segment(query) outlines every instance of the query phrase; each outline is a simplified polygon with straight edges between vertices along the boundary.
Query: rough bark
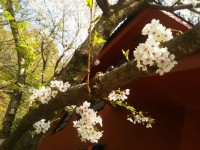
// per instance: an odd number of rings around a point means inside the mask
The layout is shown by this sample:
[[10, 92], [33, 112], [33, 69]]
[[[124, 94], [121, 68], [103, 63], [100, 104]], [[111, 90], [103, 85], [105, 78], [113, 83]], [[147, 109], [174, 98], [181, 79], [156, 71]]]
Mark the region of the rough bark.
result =
[[200, 23], [197, 24], [197, 25], [190, 30], [186, 31], [185, 33], [180, 36], [177, 37], [165, 44], [163, 45], [167, 47], [168, 47], [169, 51], [175, 54], [176, 58], [179, 59], [182, 57], [183, 57], [192, 53], [196, 52], [200, 50]]
[[[193, 7], [193, 5], [191, 4], [184, 4], [178, 5], [168, 6], [164, 6], [162, 5], [149, 3], [148, 5], [150, 5], [147, 7], [155, 9], [164, 10], [172, 12], [176, 10], [187, 9], [192, 9]], [[199, 8], [200, 6], [200, 4], [198, 4], [194, 7]]]
[[98, 5], [101, 9], [104, 15], [107, 15], [105, 16], [109, 15], [110, 11], [110, 7], [108, 1], [109, 0], [96, 0], [96, 1]]
[[[24, 84], [25, 82], [25, 75], [24, 60], [24, 56], [20, 49], [21, 48], [19, 44], [20, 43], [19, 38], [19, 33], [18, 29], [13, 25], [17, 23], [15, 19], [15, 13], [14, 15], [13, 5], [11, 0], [6, 0], [7, 10], [11, 15], [14, 18], [11, 20], [9, 20], [10, 27], [11, 29], [15, 44], [16, 52], [17, 50], [18, 68], [17, 77], [16, 86], [19, 86], [19, 84]], [[22, 91], [19, 89], [17, 89], [13, 91], [10, 102], [5, 115], [2, 125], [2, 129], [1, 138], [7, 138], [10, 134], [12, 125], [15, 118], [16, 113], [11, 114], [10, 111], [11, 109], [15, 109], [15, 113], [17, 111], [22, 95]]]

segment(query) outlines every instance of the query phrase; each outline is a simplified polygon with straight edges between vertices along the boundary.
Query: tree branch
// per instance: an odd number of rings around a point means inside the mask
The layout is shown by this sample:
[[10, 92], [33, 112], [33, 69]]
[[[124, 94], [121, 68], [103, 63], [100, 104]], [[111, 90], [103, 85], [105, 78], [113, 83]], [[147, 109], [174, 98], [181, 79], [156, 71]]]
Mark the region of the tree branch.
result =
[[[178, 5], [171, 7], [173, 6], [166, 6], [157, 4], [149, 3], [148, 6], [148, 8], [159, 9], [159, 10], [163, 10], [171, 12], [178, 10], [185, 9], [192, 9], [193, 7], [193, 5], [191, 4], [184, 4]], [[199, 8], [200, 6], [200, 4], [197, 4], [195, 8]]]
[[195, 13], [200, 14], [200, 11], [197, 10], [193, 8], [190, 8], [189, 10]]
[[118, 0], [117, 5], [123, 5], [123, 2], [124, 4], [126, 0]]
[[96, 0], [97, 4], [101, 9], [104, 15], [107, 15], [105, 16], [109, 15], [110, 11], [110, 6], [108, 2], [108, 0]]
[[[18, 22], [16, 21], [14, 12], [13, 8], [13, 4], [12, 0], [6, 0], [6, 4], [7, 10], [11, 15], [13, 19], [9, 20], [10, 28], [11, 29], [15, 44], [15, 46], [17, 53], [18, 68], [17, 73], [17, 78], [16, 85], [23, 84], [21, 85], [25, 84], [25, 77], [26, 73], [25, 68], [25, 63], [23, 51], [22, 52], [23, 48], [20, 45], [20, 39], [19, 32], [18, 28], [15, 27]], [[21, 100], [22, 95], [22, 91], [20, 89], [16, 89], [12, 94], [12, 96], [7, 109], [4, 119], [3, 118], [2, 129], [1, 138], [3, 139], [8, 137], [10, 134], [12, 125], [18, 108]], [[11, 109], [14, 109], [14, 113], [10, 113]]]

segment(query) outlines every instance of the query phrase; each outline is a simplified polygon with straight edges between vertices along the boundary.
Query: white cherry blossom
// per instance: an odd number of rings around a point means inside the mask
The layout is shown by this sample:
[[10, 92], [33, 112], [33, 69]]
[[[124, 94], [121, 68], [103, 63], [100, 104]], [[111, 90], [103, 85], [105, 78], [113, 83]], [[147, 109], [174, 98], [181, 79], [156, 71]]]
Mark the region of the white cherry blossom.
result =
[[2, 145], [4, 141], [4, 139], [0, 139], [0, 145]]
[[73, 125], [76, 129], [77, 127], [78, 135], [81, 136], [81, 141], [86, 142], [86, 141], [90, 141], [92, 143], [97, 143], [100, 138], [102, 137], [103, 133], [103, 131], [99, 131], [95, 128], [96, 124], [100, 124], [98, 125], [102, 126], [102, 119], [99, 115], [98, 117], [96, 113], [93, 109], [88, 108], [90, 107], [90, 103], [86, 101], [85, 101], [82, 106], [76, 108], [76, 113], [79, 114], [80, 114], [81, 118], [80, 120], [74, 121], [73, 120]]
[[[171, 29], [167, 29], [161, 24], [160, 24], [159, 20], [157, 20], [153, 19], [152, 21], [143, 28], [142, 33], [144, 35], [148, 35], [148, 37], [145, 43], [140, 43], [137, 47], [133, 53], [133, 54], [135, 58], [134, 60], [137, 61], [137, 68], [142, 69], [142, 71], [147, 71], [147, 67], [150, 66], [157, 66], [158, 68], [155, 73], [159, 73], [161, 75], [170, 71], [177, 63], [175, 60], [174, 62], [175, 56], [168, 51], [167, 47], [161, 47], [160, 43], [165, 42], [170, 40], [173, 38], [172, 34]], [[111, 97], [114, 99], [115, 99], [115, 97]]]
[[[33, 105], [31, 104], [37, 99], [39, 99], [40, 100], [42, 104], [46, 104], [53, 98], [55, 98], [58, 93], [58, 91], [62, 92], [66, 92], [69, 88], [71, 85], [67, 82], [63, 83], [63, 81], [59, 81], [55, 80], [56, 81], [51, 81], [50, 85], [51, 86], [46, 88], [45, 86], [42, 86], [41, 89], [37, 90], [38, 89], [30, 89], [30, 92], [33, 93], [29, 98], [29, 105]], [[56, 90], [52, 90], [52, 88], [54, 89], [58, 89]]]
[[152, 125], [151, 124], [147, 124], [146, 127], [147, 128], [152, 128]]
[[127, 120], [133, 123], [133, 119], [129, 117], [128, 116]]
[[1, 4], [0, 7], [0, 14], [4, 12], [3, 11]]
[[58, 93], [57, 89], [56, 91], [52, 91], [51, 95], [54, 99]]
[[94, 62], [94, 66], [96, 66], [100, 64], [100, 61], [98, 59]]
[[130, 89], [126, 89], [122, 91], [120, 89], [118, 90], [114, 90], [109, 94], [108, 99], [110, 101], [124, 100], [123, 101], [129, 98], [126, 96], [130, 94]]
[[46, 133], [46, 130], [47, 132], [50, 127], [50, 122], [48, 121], [49, 122], [45, 122], [45, 119], [41, 119], [41, 120], [33, 124], [34, 130], [35, 128], [35, 133], [38, 134], [42, 133]]
[[181, 0], [182, 3], [187, 4], [192, 4], [194, 8], [195, 6], [196, 8], [197, 2], [197, 0]]
[[9, 111], [9, 114], [14, 114], [15, 113], [15, 109], [14, 108], [10, 108], [12, 109]]

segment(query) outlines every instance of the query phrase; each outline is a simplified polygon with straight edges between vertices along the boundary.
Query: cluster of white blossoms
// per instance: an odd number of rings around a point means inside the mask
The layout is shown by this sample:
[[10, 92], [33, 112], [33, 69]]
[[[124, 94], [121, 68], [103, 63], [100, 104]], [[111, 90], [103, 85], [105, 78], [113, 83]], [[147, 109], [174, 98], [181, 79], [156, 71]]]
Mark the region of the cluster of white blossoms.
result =
[[100, 63], [100, 62], [97, 58], [95, 62], [94, 61], [94, 66], [98, 66]]
[[40, 134], [41, 132], [46, 133], [46, 131], [50, 128], [50, 124], [49, 120], [46, 124], [45, 119], [41, 119], [41, 120], [33, 124], [33, 126], [35, 130], [35, 131], [36, 134]]
[[108, 99], [109, 101], [113, 101], [122, 100], [123, 101], [127, 99], [128, 97], [126, 96], [130, 94], [130, 89], [126, 89], [121, 91], [120, 89], [118, 90], [114, 90], [109, 94]]
[[159, 45], [162, 43], [170, 40], [173, 38], [172, 34], [171, 29], [166, 29], [163, 25], [159, 23], [159, 20], [157, 20], [153, 19], [152, 21], [143, 28], [142, 33], [144, 35], [148, 35], [148, 37], [145, 43], [140, 43], [137, 47], [133, 54], [135, 58], [134, 60], [137, 61], [137, 66], [140, 70], [140, 67], [143, 71], [147, 71], [147, 66], [152, 66], [154, 65], [158, 67], [158, 68], [155, 73], [159, 73], [161, 75], [170, 71], [177, 63], [178, 62], [173, 59], [175, 59], [175, 55], [170, 53], [167, 48], [168, 47], [163, 47], [163, 48]]
[[127, 116], [127, 120], [133, 123], [134, 124], [138, 123], [141, 124], [146, 125], [146, 128], [152, 128], [152, 125], [150, 124], [154, 123], [154, 119], [153, 119], [149, 117], [145, 117], [142, 112], [136, 112], [135, 108], [130, 105], [127, 102], [123, 101], [129, 98], [126, 96], [130, 94], [130, 89], [126, 89], [121, 91], [120, 89], [117, 90], [115, 90], [110, 93], [108, 97], [108, 100], [111, 101], [112, 104], [117, 105], [118, 105], [125, 108], [129, 111], [131, 112], [131, 114]]
[[1, 9], [2, 6], [0, 4], [0, 14], [3, 13], [3, 9]]
[[[59, 81], [55, 80], [56, 81], [51, 81], [51, 83], [50, 87], [48, 87], [42, 86], [41, 89], [37, 90], [38, 89], [31, 89], [30, 92], [33, 93], [30, 97], [29, 100], [30, 100], [29, 103], [31, 105], [35, 99], [39, 99], [40, 100], [42, 104], [46, 104], [53, 98], [55, 98], [58, 93], [58, 91], [63, 92], [67, 91], [68, 89], [71, 85], [67, 82], [63, 83], [63, 81]], [[53, 91], [52, 88], [55, 88]]]
[[64, 92], [68, 90], [68, 89], [71, 85], [70, 86], [69, 82], [67, 82], [63, 83], [63, 81], [59, 81], [55, 80], [56, 81], [51, 81], [51, 85], [49, 86], [58, 88], [59, 91]]
[[194, 8], [195, 6], [196, 8], [196, 6], [198, 2], [198, 0], [169, 0], [165, 2], [170, 5], [174, 5], [175, 3], [180, 2], [184, 4], [192, 4]]
[[150, 124], [149, 122], [149, 118], [144, 116], [142, 116], [138, 114], [134, 116], [133, 119], [131, 117], [127, 117], [127, 120], [133, 123], [134, 124], [138, 123], [141, 124], [145, 124], [146, 122], [146, 128], [152, 128], [151, 122]]
[[13, 108], [11, 108], [9, 112], [9, 114], [14, 114], [15, 113], [15, 109]]
[[103, 131], [98, 131], [96, 127], [96, 124], [99, 124], [102, 128], [102, 119], [99, 115], [98, 117], [96, 113], [93, 109], [88, 108], [90, 107], [90, 103], [85, 101], [82, 106], [76, 108], [76, 113], [79, 114], [80, 114], [81, 118], [80, 120], [74, 121], [73, 120], [73, 125], [76, 129], [77, 127], [78, 134], [83, 142], [90, 141], [92, 143], [97, 143], [100, 138], [102, 137], [103, 133]]
[[33, 93], [30, 97], [29, 100], [30, 100], [29, 103], [31, 105], [35, 99], [39, 99], [40, 100], [42, 104], [46, 104], [53, 98], [51, 97], [55, 97], [56, 96], [58, 92], [56, 91], [52, 91], [51, 88], [48, 87], [47, 89], [45, 86], [42, 86], [41, 89], [37, 90], [38, 89], [31, 89], [30, 92]]
[[182, 3], [187, 4], [192, 4], [194, 8], [195, 6], [196, 8], [197, 2], [197, 0], [181, 0]]
[[4, 139], [0, 139], [0, 145], [2, 145], [4, 141]]

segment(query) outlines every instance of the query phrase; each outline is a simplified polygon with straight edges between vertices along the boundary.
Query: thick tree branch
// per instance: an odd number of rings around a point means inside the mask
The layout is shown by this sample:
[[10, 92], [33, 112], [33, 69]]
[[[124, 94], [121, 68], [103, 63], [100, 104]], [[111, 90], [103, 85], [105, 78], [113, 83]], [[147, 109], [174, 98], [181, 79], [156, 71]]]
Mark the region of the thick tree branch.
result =
[[177, 60], [178, 59], [179, 59], [194, 52], [200, 51], [200, 39], [199, 41], [200, 35], [200, 23], [197, 24], [197, 25], [190, 30], [186, 31], [185, 33], [180, 36], [178, 36], [172, 40], [167, 43], [164, 44], [164, 46], [168, 47], [169, 51], [174, 54], [175, 54]]
[[[132, 3], [128, 3], [131, 4], [125, 8], [127, 9], [122, 9], [124, 8], [123, 6], [119, 7], [115, 10], [113, 10], [109, 16], [104, 16], [98, 21], [93, 30], [94, 34], [94, 30], [98, 31], [99, 37], [100, 37], [106, 40], [110, 37], [110, 35], [117, 25], [119, 23], [126, 18], [136, 14], [140, 11], [147, 7], [147, 3], [152, 0], [143, 0], [136, 2]], [[72, 58], [68, 64], [64, 69], [62, 69], [60, 73], [55, 76], [58, 79], [65, 80], [63, 81], [68, 81], [73, 85], [81, 83], [85, 77], [87, 66], [87, 55], [88, 37], [83, 43], [75, 52]], [[93, 50], [91, 58], [91, 63], [92, 65], [95, 59], [96, 61], [96, 59], [104, 45], [105, 44], [100, 44], [96, 45], [92, 48]]]
[[97, 4], [101, 9], [104, 15], [109, 15], [110, 11], [110, 6], [108, 2], [108, 0], [96, 0]]
[[[184, 4], [173, 6], [166, 6], [157, 4], [149, 3], [148, 6], [150, 8], [156, 9], [163, 10], [171, 12], [178, 10], [185, 9], [192, 9], [193, 7], [193, 5], [191, 4]], [[197, 4], [195, 8], [199, 8], [200, 6], [200, 4]]]
[[124, 4], [126, 0], [118, 0], [117, 5], [123, 5], [123, 2]]
[[189, 10], [195, 13], [200, 14], [200, 11], [197, 10], [193, 8], [189, 9]]

